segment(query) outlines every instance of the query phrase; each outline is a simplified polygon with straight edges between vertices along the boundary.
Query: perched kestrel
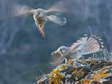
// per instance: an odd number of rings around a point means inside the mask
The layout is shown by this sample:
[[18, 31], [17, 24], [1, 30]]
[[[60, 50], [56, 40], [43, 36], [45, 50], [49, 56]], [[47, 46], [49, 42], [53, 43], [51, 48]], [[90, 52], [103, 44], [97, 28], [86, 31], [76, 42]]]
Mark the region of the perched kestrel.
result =
[[70, 57], [73, 59], [79, 59], [84, 55], [95, 53], [101, 51], [102, 49], [99, 42], [98, 41], [98, 40], [93, 37], [82, 37], [82, 38], [74, 43], [70, 46], [63, 46], [59, 47], [56, 51], [52, 52], [52, 55], [55, 57], [52, 64], [56, 65], [60, 63], [65, 59], [63, 58]]

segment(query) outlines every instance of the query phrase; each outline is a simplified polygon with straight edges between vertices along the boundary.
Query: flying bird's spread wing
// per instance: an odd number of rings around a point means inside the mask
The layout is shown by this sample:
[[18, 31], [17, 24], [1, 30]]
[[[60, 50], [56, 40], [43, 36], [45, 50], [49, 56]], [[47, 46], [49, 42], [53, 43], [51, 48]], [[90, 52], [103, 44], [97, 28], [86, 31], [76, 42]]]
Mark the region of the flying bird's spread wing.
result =
[[19, 13], [17, 10], [16, 14], [9, 15], [0, 17], [0, 20], [4, 20], [11, 19], [17, 17], [22, 16], [26, 15], [24, 16], [31, 14], [33, 14], [33, 10], [27, 10], [21, 11], [20, 9]]
[[62, 10], [55, 8], [48, 8], [50, 9], [46, 10], [47, 15], [48, 14], [60, 13], [64, 12]]
[[66, 24], [67, 23], [67, 19], [65, 17], [61, 18], [63, 17], [59, 17], [55, 15], [51, 15], [47, 16], [48, 21], [50, 21], [57, 24], [62, 25]]

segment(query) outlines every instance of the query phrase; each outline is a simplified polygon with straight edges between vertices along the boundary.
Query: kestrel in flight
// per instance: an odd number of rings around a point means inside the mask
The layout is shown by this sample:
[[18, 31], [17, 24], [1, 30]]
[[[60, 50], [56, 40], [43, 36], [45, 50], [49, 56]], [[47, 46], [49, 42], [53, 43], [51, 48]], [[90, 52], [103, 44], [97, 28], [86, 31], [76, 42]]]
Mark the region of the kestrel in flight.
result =
[[45, 34], [44, 30], [46, 21], [49, 21], [60, 25], [64, 25], [67, 21], [65, 17], [63, 18], [61, 18], [55, 15], [57, 13], [61, 13], [61, 11], [60, 10], [52, 9], [47, 10], [39, 8], [38, 9], [28, 10], [30, 11], [25, 11], [24, 14], [33, 14], [33, 18], [37, 27], [38, 27], [38, 29], [42, 37], [46, 36], [45, 35]]
[[48, 21], [53, 22], [53, 23], [61, 25], [64, 25], [67, 21], [65, 17], [61, 18], [63, 17], [59, 17], [59, 16], [55, 14], [61, 14], [62, 12], [62, 11], [57, 9], [53, 9], [51, 8], [47, 10], [46, 9], [36, 8], [38, 9], [21, 10], [22, 9], [18, 10], [17, 10], [16, 14], [17, 13], [16, 15], [8, 16], [0, 18], [1, 20], [9, 18], [12, 18], [16, 16], [27, 15], [32, 14], [33, 16], [33, 18], [38, 29], [38, 30], [43, 38], [44, 36], [45, 38], [45, 31], [44, 33], [45, 23]]

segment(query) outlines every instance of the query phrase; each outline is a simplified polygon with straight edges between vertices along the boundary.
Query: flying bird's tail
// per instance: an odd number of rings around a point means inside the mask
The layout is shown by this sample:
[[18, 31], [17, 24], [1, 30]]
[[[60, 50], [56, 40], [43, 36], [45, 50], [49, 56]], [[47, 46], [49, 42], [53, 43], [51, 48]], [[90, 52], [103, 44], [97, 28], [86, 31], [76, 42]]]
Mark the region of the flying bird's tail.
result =
[[45, 37], [44, 26], [46, 25], [42, 24], [38, 24], [38, 28], [39, 26], [38, 30], [40, 34], [43, 38]]
[[40, 20], [34, 19], [35, 21], [35, 23], [41, 36], [44, 38], [45, 36], [44, 28], [45, 26], [45, 21], [44, 20]]

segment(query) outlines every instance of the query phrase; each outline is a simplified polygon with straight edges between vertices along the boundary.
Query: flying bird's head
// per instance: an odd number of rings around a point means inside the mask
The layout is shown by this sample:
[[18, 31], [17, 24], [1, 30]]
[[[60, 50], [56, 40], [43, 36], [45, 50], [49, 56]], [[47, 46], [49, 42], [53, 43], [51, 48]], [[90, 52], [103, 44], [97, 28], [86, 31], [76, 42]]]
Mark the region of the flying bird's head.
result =
[[69, 51], [68, 47], [64, 46], [59, 47], [56, 51], [55, 51], [50, 54], [53, 56], [58, 56], [56, 57], [64, 56], [64, 57], [68, 56], [69, 52]]
[[37, 16], [38, 17], [44, 17], [46, 14], [46, 10], [40, 8], [32, 10], [33, 15]]

